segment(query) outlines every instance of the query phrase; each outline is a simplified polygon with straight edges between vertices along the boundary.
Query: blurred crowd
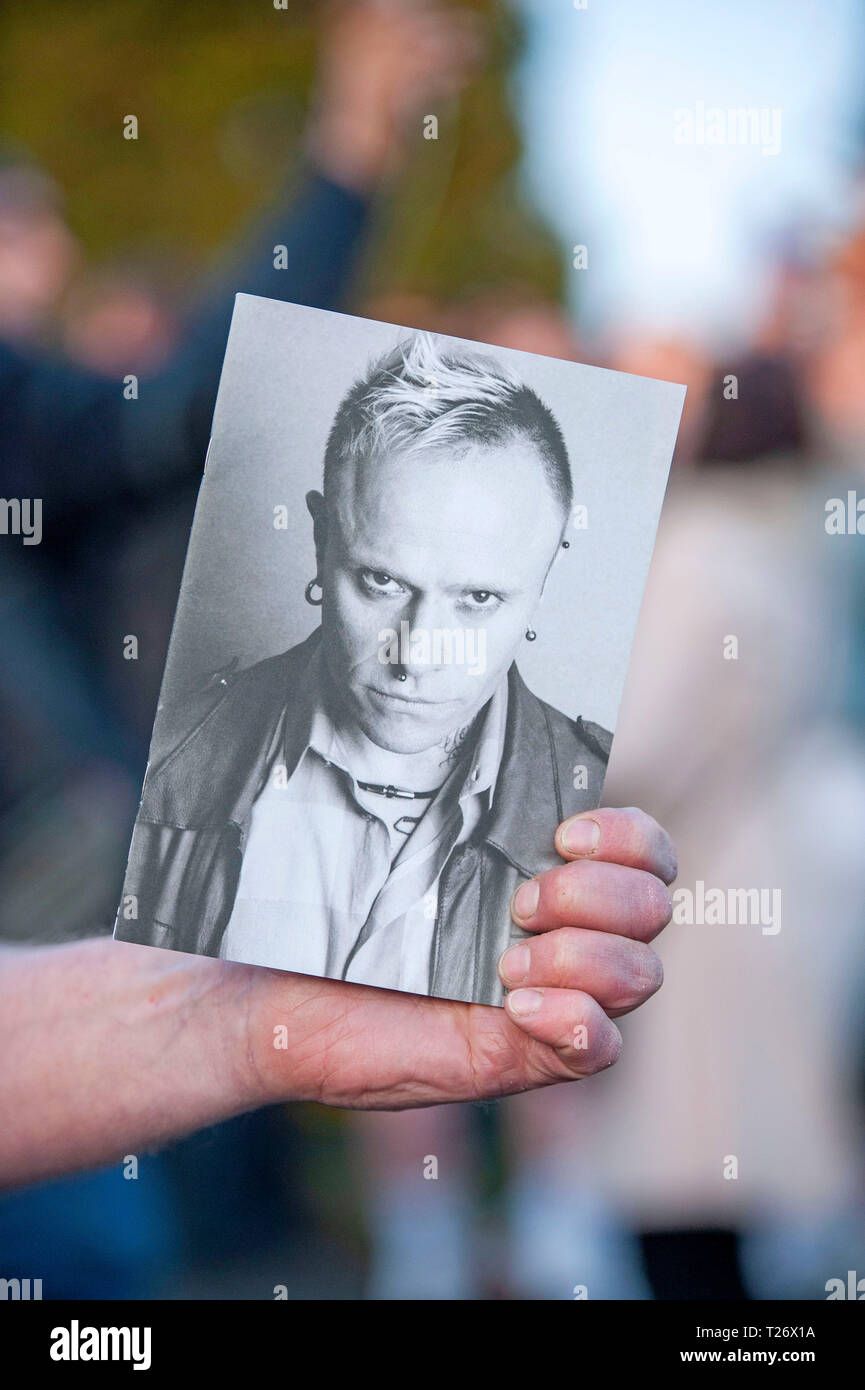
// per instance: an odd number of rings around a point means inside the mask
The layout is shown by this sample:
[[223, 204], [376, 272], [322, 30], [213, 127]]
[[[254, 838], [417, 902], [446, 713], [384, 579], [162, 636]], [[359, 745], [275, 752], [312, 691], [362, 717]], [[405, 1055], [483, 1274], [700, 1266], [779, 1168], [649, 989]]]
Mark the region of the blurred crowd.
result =
[[[658, 999], [623, 1026], [626, 1049], [615, 1070], [585, 1082], [487, 1105], [351, 1117], [290, 1106], [235, 1121], [145, 1160], [134, 1184], [112, 1169], [0, 1199], [0, 1264], [41, 1274], [47, 1296], [269, 1296], [281, 1284], [296, 1298], [574, 1298], [821, 1298], [827, 1280], [865, 1267], [865, 953], [865, 856], [865, 567], [861, 540], [826, 532], [826, 501], [865, 488], [865, 217], [843, 238], [791, 238], [775, 260], [769, 310], [750, 341], [708, 355], [699, 335], [670, 342], [641, 333], [585, 337], [577, 320], [527, 280], [465, 285], [447, 301], [402, 282], [370, 295], [352, 278], [378, 199], [399, 199], [404, 120], [420, 121], [429, 92], [450, 102], [483, 71], [483, 34], [419, 5], [408, 28], [397, 7], [357, 5], [323, 39], [321, 87], [301, 175], [249, 245], [267, 247], [274, 221], [299, 233], [314, 213], [316, 246], [341, 272], [317, 277], [310, 250], [291, 281], [272, 293], [424, 329], [688, 384], [686, 408], [605, 791], [606, 805], [641, 804], [668, 828], [679, 848], [679, 884], [780, 890], [784, 917], [775, 935], [753, 926], [672, 925], [660, 944], [668, 981]], [[248, 288], [248, 249], [192, 301], [186, 274], [165, 255], [93, 264], [67, 221], [62, 188], [25, 152], [9, 147], [0, 166], [0, 340], [0, 397], [50, 414], [53, 382], [74, 401], [51, 445], [60, 501], [40, 547], [0, 547], [0, 939], [58, 941], [111, 930], [173, 615], [233, 290]], [[103, 401], [129, 375], [158, 384], [156, 410], [129, 456], [157, 459], [131, 481], [106, 446], [100, 454], [105, 486], [76, 487], [77, 450], [102, 438]], [[362, 127], [333, 98], [350, 69], [362, 105], [387, 88], [389, 120]], [[0, 441], [0, 494], [11, 497], [20, 463]], [[181, 419], [171, 382], [195, 371]], [[310, 173], [353, 205], [308, 190]], [[138, 636], [138, 660], [124, 660], [125, 635]], [[359, 172], [358, 144], [372, 150]]]

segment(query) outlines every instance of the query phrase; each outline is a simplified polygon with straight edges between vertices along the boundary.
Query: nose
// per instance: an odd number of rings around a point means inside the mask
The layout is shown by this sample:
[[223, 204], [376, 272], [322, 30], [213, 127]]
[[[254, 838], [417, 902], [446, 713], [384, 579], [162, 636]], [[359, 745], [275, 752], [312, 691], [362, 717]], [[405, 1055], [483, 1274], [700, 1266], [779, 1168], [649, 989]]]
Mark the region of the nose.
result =
[[446, 664], [446, 644], [442, 640], [442, 633], [451, 626], [451, 615], [447, 601], [432, 595], [419, 595], [414, 598], [402, 615], [403, 621], [409, 628], [401, 627], [401, 637], [406, 638], [400, 644], [400, 663], [397, 674], [417, 679], [430, 672], [442, 669]]

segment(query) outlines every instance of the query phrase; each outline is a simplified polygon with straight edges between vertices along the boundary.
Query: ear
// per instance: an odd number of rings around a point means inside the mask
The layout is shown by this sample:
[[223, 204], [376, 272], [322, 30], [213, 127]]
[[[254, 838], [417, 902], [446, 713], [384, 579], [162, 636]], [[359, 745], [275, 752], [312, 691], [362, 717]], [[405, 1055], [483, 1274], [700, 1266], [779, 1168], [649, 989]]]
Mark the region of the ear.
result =
[[327, 528], [326, 507], [324, 496], [319, 491], [311, 490], [306, 495], [306, 505], [313, 522], [314, 543], [316, 553], [317, 573], [321, 575], [323, 568], [326, 543]]

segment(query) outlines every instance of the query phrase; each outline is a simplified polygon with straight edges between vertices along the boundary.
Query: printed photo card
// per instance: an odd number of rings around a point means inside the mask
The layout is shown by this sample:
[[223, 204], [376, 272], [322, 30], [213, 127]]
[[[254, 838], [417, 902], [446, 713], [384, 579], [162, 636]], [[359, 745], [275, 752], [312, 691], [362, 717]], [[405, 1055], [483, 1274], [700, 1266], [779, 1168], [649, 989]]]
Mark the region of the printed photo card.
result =
[[236, 303], [115, 933], [122, 940], [424, 995], [499, 1005], [505, 996], [495, 968], [502, 951], [524, 934], [511, 918], [509, 902], [519, 884], [560, 861], [552, 837], [561, 820], [598, 805], [685, 392], [680, 385], [241, 294]]

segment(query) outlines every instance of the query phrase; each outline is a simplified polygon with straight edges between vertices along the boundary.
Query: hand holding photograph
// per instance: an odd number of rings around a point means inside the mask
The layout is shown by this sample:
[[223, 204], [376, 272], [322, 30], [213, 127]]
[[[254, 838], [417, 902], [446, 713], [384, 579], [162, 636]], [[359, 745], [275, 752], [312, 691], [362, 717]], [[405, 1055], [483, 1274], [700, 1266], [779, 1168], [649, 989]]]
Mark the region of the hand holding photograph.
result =
[[684, 395], [682, 386], [245, 295], [238, 295], [115, 934], [119, 939], [424, 995], [500, 1005], [505, 995], [495, 967], [504, 949], [524, 936], [508, 907], [518, 885], [560, 861], [552, 842], [556, 826], [571, 814], [597, 808]]

